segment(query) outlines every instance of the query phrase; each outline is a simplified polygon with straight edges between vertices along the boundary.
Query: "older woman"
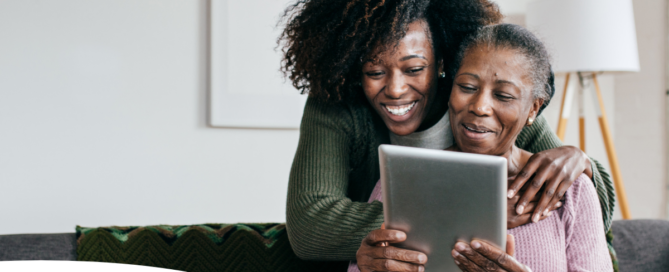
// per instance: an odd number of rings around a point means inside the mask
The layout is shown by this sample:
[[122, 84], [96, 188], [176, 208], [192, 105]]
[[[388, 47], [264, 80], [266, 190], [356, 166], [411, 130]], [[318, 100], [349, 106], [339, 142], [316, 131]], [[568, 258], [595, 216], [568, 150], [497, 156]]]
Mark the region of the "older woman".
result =
[[[548, 105], [554, 89], [553, 77], [545, 48], [530, 32], [519, 26], [506, 24], [484, 27], [465, 41], [455, 63], [460, 65], [455, 74], [448, 110], [450, 125], [455, 143], [448, 150], [464, 152], [502, 156], [508, 160], [508, 178], [513, 179], [529, 161], [533, 154], [519, 148], [515, 143], [523, 128], [533, 126], [542, 106]], [[563, 206], [550, 214], [547, 219], [508, 230], [510, 237], [506, 252], [483, 241], [461, 242], [456, 243], [452, 252], [456, 264], [465, 271], [612, 271], [612, 263], [608, 252], [596, 189], [586, 175], [580, 175], [566, 193]], [[378, 230], [370, 233], [358, 252], [358, 265], [361, 271], [421, 271], [428, 258], [423, 253], [413, 251], [408, 254], [391, 258], [382, 254], [393, 251], [387, 247], [369, 246], [381, 242], [402, 242], [406, 236], [403, 232], [388, 230]], [[380, 189], [378, 185], [372, 195], [373, 199], [380, 200]], [[349, 271], [356, 271], [357, 267], [351, 266]]]
[[[360, 243], [369, 232], [380, 227], [383, 221], [382, 204], [366, 202], [379, 178], [378, 145], [386, 143], [443, 149], [450, 140], [447, 111], [452, 75], [447, 68], [454, 62], [461, 40], [481, 26], [498, 22], [501, 17], [495, 5], [485, 0], [354, 0], [340, 1], [318, 0], [300, 0], [286, 11], [286, 27], [280, 40], [284, 53], [283, 70], [298, 90], [309, 93], [300, 130], [300, 138], [290, 175], [287, 203], [287, 230], [292, 247], [299, 258], [315, 260], [353, 260]], [[518, 147], [535, 153], [521, 171], [510, 190], [511, 200], [508, 224], [510, 228], [545, 218], [546, 213], [556, 208], [563, 194], [583, 172], [590, 176], [600, 193], [605, 225], [609, 227], [614, 199], [612, 185], [602, 167], [577, 148], [562, 145], [541, 116], [533, 126], [523, 130], [517, 138]], [[520, 195], [519, 190], [525, 182], [530, 185]]]

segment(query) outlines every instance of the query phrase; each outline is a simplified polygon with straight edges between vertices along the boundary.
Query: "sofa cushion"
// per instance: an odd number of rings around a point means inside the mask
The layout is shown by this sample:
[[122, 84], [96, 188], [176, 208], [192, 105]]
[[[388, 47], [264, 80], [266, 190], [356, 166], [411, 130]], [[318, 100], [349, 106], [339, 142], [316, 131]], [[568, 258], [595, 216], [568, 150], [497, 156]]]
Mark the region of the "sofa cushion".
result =
[[28, 234], [6, 235], [0, 236], [0, 261], [21, 260], [76, 260], [76, 240], [75, 233], [62, 233], [60, 234]]
[[614, 234], [613, 245], [617, 253], [620, 271], [665, 271], [669, 270], [669, 221], [661, 220], [621, 220], [613, 222], [612, 228]]
[[120, 227], [89, 228], [77, 227], [77, 259], [81, 261], [96, 261], [145, 265], [193, 272], [204, 271], [346, 271], [347, 262], [316, 262], [300, 260], [294, 253], [289, 243], [284, 224], [205, 224], [203, 225], [176, 226]]

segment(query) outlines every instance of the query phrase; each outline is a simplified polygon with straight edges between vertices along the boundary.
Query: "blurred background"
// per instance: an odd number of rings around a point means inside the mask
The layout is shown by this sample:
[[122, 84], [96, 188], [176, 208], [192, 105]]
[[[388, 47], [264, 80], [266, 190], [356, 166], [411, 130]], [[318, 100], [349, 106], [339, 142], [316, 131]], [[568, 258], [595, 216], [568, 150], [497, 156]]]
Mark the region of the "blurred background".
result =
[[[273, 51], [280, 29], [274, 28], [288, 0], [261, 0], [225, 1], [227, 16], [211, 17], [211, 2], [204, 0], [0, 0], [0, 219], [0, 234], [50, 232], [73, 232], [75, 226], [134, 225], [252, 222], [285, 222], [285, 206], [288, 175], [300, 133], [290, 124], [280, 128], [226, 126], [225, 120], [248, 117], [251, 100], [270, 107], [300, 112], [300, 108], [281, 99], [266, 101], [275, 88], [293, 99], [298, 94], [285, 94], [286, 86], [279, 74], [279, 53]], [[640, 68], [640, 72], [599, 76], [609, 121], [633, 218], [667, 218], [667, 27], [667, 1], [633, 0]], [[595, 111], [590, 107], [587, 112], [587, 154], [609, 167]], [[507, 22], [524, 25], [528, 0], [497, 0]], [[564, 74], [556, 77], [557, 94], [544, 114], [553, 128], [557, 127]], [[566, 130], [565, 143], [578, 146], [577, 107], [572, 107], [572, 117]], [[221, 96], [214, 95], [216, 78], [226, 78], [226, 95], [222, 103], [210, 103]], [[226, 69], [215, 69], [221, 44], [225, 44]], [[212, 39], [210, 29], [216, 29], [223, 40]], [[217, 106], [232, 110], [216, 111]], [[227, 21], [212, 28], [212, 23]]]

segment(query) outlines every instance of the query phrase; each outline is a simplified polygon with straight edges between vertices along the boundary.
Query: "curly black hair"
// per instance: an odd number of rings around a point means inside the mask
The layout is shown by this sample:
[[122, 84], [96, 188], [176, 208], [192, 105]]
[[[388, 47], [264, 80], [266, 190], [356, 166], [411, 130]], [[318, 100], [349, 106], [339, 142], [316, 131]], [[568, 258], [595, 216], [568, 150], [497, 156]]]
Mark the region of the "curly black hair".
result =
[[[447, 64], [454, 60], [461, 41], [467, 36], [482, 26], [499, 22], [502, 17], [496, 4], [486, 0], [303, 0], [299, 0], [286, 9], [280, 24], [285, 23], [285, 28], [277, 42], [284, 55], [281, 70], [298, 90], [322, 101], [331, 102], [349, 101], [360, 98], [362, 93], [360, 85], [363, 60], [379, 45], [384, 46], [381, 52], [397, 45], [400, 39], [404, 37], [410, 23], [421, 19], [427, 21], [436, 58]], [[450, 91], [451, 75], [438, 84], [439, 90]]]

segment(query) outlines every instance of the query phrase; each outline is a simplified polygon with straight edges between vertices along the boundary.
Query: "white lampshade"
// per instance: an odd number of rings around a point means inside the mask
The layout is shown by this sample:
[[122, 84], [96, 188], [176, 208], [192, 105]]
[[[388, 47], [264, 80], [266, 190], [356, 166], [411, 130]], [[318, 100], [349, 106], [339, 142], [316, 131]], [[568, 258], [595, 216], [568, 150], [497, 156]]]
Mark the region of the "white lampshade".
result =
[[555, 72], [586, 72], [591, 71], [595, 72], [606, 71], [618, 72], [629, 71], [639, 71], [639, 64], [632, 0], [538, 0], [529, 3], [527, 7], [526, 22], [527, 28], [545, 42], [550, 53], [553, 57], [553, 68]]

